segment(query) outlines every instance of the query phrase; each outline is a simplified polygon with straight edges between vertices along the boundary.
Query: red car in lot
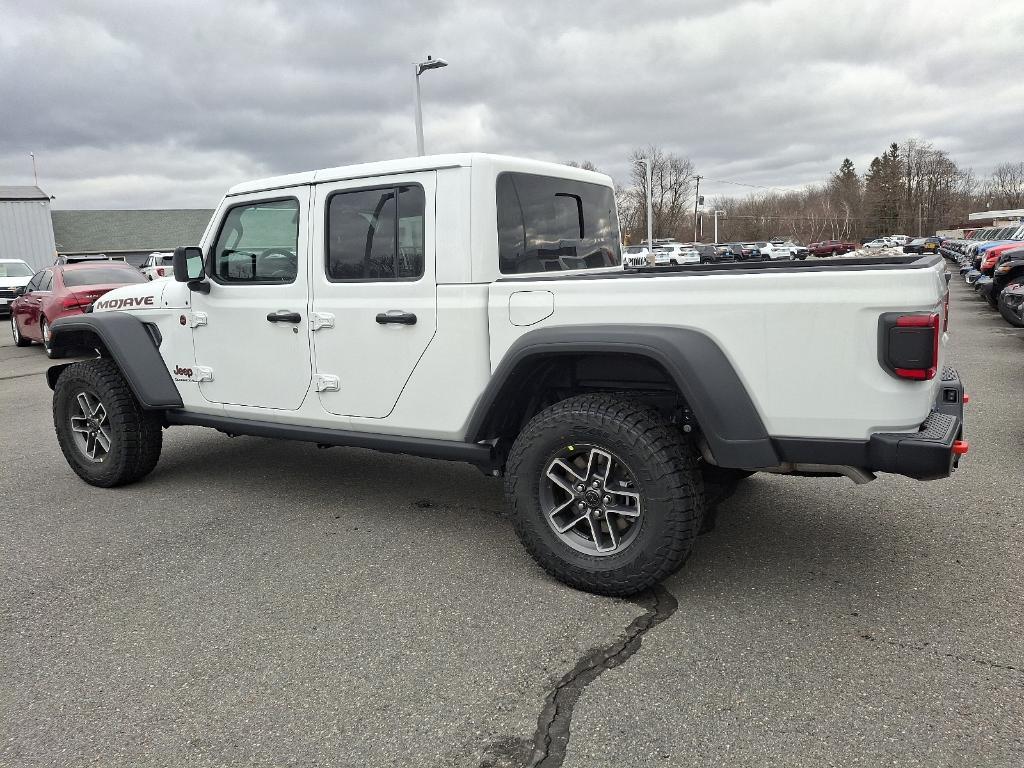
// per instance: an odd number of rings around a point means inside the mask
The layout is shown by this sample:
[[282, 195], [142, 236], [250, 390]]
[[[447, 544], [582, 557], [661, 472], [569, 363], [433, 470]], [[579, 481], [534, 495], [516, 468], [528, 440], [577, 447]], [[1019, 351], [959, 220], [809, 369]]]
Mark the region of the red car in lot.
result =
[[13, 339], [17, 346], [27, 346], [34, 342], [42, 342], [48, 356], [53, 356], [49, 343], [49, 325], [59, 318], [84, 313], [96, 299], [109, 291], [124, 285], [147, 282], [146, 278], [135, 268], [125, 263], [104, 261], [88, 263], [60, 264], [45, 268], [36, 273], [25, 287], [16, 290], [17, 296], [11, 304], [11, 322]]
[[822, 257], [840, 255], [848, 253], [858, 249], [858, 244], [851, 241], [829, 240], [809, 244], [807, 247], [809, 251], [813, 256]]

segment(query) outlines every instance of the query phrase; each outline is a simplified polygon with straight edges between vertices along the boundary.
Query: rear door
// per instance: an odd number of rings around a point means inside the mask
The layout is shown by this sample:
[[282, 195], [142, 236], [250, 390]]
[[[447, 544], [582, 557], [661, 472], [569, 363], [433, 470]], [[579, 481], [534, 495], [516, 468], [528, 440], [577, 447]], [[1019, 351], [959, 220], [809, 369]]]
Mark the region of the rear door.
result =
[[314, 197], [315, 227], [311, 276], [314, 367], [314, 379], [323, 409], [341, 416], [385, 418], [393, 409], [408, 380], [433, 337], [437, 323], [434, 235], [436, 172], [430, 171], [392, 176], [370, 182], [366, 180], [336, 182], [317, 185]]

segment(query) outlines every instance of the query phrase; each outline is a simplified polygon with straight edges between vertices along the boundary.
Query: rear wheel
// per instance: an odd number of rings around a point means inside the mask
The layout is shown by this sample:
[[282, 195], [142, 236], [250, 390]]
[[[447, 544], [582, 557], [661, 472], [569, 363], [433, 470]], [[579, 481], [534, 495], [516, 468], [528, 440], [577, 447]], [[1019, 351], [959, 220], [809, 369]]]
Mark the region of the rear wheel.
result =
[[40, 331], [45, 352], [48, 358], [53, 359], [63, 358], [63, 354], [54, 350], [51, 344], [51, 330], [48, 320], [43, 316], [40, 321]]
[[595, 394], [574, 397], [556, 404], [534, 417], [518, 437], [509, 456], [506, 477], [506, 495], [519, 539], [540, 566], [556, 578], [575, 588], [606, 595], [629, 595], [648, 589], [681, 567], [691, 550], [704, 510], [702, 480], [693, 446], [654, 409], [615, 395]]
[[131, 483], [145, 476], [155, 467], [162, 447], [162, 424], [158, 414], [142, 409], [115, 363], [107, 358], [71, 364], [60, 376], [54, 389], [53, 404], [54, 425], [59, 445], [69, 465], [87, 483], [101, 487], [112, 487]]
[[10, 319], [11, 319], [12, 336], [14, 343], [17, 347], [26, 347], [31, 345], [31, 340], [26, 338], [21, 335], [14, 312], [12, 310]]

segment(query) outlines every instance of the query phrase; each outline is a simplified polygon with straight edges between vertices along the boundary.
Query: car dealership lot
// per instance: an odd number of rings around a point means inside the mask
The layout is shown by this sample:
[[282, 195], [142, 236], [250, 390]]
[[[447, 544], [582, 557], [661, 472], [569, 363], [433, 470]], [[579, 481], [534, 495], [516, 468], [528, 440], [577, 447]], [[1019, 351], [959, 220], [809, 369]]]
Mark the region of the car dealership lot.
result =
[[[190, 427], [168, 431], [161, 463], [146, 482], [109, 492], [79, 482], [60, 455], [52, 430], [42, 348], [16, 349], [5, 333], [0, 350], [0, 649], [0, 765], [523, 765], [535, 754], [559, 765], [567, 710], [572, 711], [564, 766], [728, 765], [1018, 765], [1024, 762], [1024, 642], [1022, 638], [1024, 415], [1019, 405], [1024, 331], [1013, 330], [956, 280], [952, 282], [953, 361], [967, 385], [969, 460], [950, 480], [924, 484], [891, 476], [859, 488], [843, 478], [814, 480], [757, 475], [723, 506], [717, 530], [699, 540], [695, 555], [658, 600], [616, 601], [573, 591], [545, 576], [524, 553], [503, 514], [502, 485], [467, 466], [220, 434]], [[545, 712], [546, 697], [558, 692], [561, 714]]]

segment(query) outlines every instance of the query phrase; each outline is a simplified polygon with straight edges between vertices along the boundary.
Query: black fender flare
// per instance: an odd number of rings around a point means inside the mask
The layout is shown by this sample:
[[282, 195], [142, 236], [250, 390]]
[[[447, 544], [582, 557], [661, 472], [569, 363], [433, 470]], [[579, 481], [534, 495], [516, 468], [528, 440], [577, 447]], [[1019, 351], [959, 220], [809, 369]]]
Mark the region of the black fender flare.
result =
[[715, 462], [721, 466], [752, 469], [778, 466], [779, 458], [758, 411], [735, 369], [717, 343], [700, 331], [681, 327], [625, 325], [580, 325], [540, 329], [526, 333], [513, 344], [495, 370], [487, 387], [475, 406], [466, 435], [467, 441], [477, 442], [491, 437], [484, 434], [490, 412], [501, 400], [505, 388], [520, 365], [539, 356], [556, 356], [579, 353], [617, 353], [645, 357], [660, 365], [673, 380], [692, 411], [703, 433]]
[[[52, 348], [59, 353], [82, 349], [84, 339], [93, 335], [100, 340], [106, 353], [118, 366], [136, 398], [145, 410], [158, 410], [183, 407], [182, 400], [161, 356], [154, 335], [138, 317], [122, 312], [101, 312], [58, 318], [50, 327]], [[68, 363], [48, 368], [47, 380], [51, 390]]]

